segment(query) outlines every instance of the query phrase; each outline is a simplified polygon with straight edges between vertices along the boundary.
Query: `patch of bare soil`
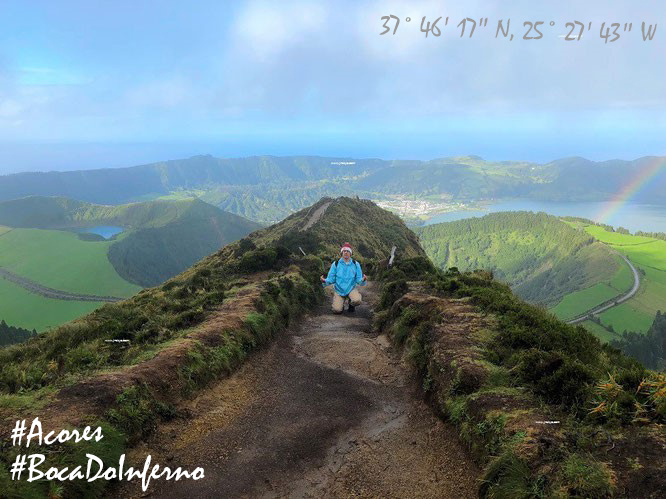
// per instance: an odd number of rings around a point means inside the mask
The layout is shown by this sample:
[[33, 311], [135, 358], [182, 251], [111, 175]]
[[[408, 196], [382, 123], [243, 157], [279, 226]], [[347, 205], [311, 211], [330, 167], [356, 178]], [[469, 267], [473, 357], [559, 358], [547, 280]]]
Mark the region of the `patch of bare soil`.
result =
[[[143, 445], [134, 449], [127, 460], [138, 467], [150, 453], [153, 463], [192, 470], [199, 465], [205, 469], [205, 479], [173, 481], [153, 480], [147, 492], [143, 492], [139, 482], [124, 482], [111, 491], [113, 497], [444, 497], [476, 497], [479, 471], [457, 439], [455, 430], [437, 419], [423, 400], [412, 370], [384, 337], [374, 335], [370, 329], [370, 307], [364, 303], [352, 314], [332, 315], [327, 303], [281, 337], [268, 349], [253, 355], [238, 372], [180, 407], [187, 416], [165, 424]], [[371, 287], [364, 291], [364, 299], [375, 300]]]

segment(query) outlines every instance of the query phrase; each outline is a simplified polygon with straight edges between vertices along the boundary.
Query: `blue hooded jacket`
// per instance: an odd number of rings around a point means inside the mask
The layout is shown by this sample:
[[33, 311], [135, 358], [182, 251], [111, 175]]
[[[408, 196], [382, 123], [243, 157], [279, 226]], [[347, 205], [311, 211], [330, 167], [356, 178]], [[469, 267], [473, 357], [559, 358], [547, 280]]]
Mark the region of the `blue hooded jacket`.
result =
[[353, 290], [356, 285], [365, 285], [365, 281], [363, 281], [363, 273], [359, 263], [350, 259], [349, 263], [344, 262], [344, 258], [341, 258], [332, 264], [326, 279], [322, 284], [325, 287], [334, 283], [335, 292], [342, 296], [347, 296]]

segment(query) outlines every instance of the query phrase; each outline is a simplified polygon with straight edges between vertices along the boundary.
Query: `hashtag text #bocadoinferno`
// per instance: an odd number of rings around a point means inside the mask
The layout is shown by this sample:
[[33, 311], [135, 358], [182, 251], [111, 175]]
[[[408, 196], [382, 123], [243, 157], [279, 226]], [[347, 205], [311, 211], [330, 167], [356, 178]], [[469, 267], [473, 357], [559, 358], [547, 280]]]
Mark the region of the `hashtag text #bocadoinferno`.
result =
[[22, 473], [27, 467], [28, 475], [27, 482], [43, 479], [64, 481], [69, 480], [86, 479], [89, 483], [99, 479], [108, 480], [118, 479], [130, 481], [136, 478], [140, 478], [142, 482], [142, 490], [146, 491], [152, 479], [180, 480], [182, 478], [197, 480], [204, 478], [204, 469], [198, 466], [192, 473], [179, 467], [173, 470], [168, 467], [160, 468], [160, 464], [156, 464], [151, 468], [151, 455], [147, 456], [142, 470], [131, 467], [125, 470], [125, 453], [120, 456], [117, 468], [113, 467], [105, 468], [103, 461], [93, 454], [85, 454], [88, 460], [85, 469], [81, 464], [70, 471], [67, 467], [61, 469], [52, 467], [45, 471], [40, 470], [39, 466], [45, 461], [45, 456], [41, 454], [21, 454], [16, 457], [11, 469], [12, 480], [20, 480]]

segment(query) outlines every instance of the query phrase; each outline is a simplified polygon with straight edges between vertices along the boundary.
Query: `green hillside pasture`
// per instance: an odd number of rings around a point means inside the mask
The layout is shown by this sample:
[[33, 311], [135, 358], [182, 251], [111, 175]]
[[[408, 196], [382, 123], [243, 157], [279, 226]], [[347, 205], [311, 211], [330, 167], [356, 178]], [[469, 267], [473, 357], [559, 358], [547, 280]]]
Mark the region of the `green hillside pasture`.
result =
[[69, 292], [109, 296], [129, 297], [142, 289], [122, 279], [117, 273], [107, 258], [108, 248], [114, 241], [81, 241], [75, 233], [61, 231], [33, 229], [14, 229], [0, 237], [0, 265], [10, 271], [48, 287]]
[[0, 226], [0, 236], [12, 230], [10, 227]]
[[611, 340], [618, 339], [620, 335], [613, 333], [596, 323], [588, 320], [589, 321], [584, 321], [581, 325], [596, 336], [601, 340], [606, 342], [610, 342]]
[[615, 331], [620, 332], [626, 330], [640, 332], [645, 332], [649, 329], [657, 310], [666, 310], [666, 241], [658, 240], [646, 237], [629, 235], [609, 232], [598, 226], [587, 226], [586, 231], [598, 239], [624, 254], [630, 259], [635, 266], [645, 273], [641, 277], [641, 287], [635, 297], [627, 302], [599, 315], [603, 325], [612, 325]]
[[634, 261], [635, 265], [645, 272], [645, 276], [641, 276], [641, 287], [635, 297], [627, 302], [605, 312], [599, 316], [603, 325], [612, 325], [615, 331], [620, 332], [625, 330], [639, 332], [646, 332], [652, 324], [657, 310], [665, 311], [666, 307], [666, 272], [643, 266]]
[[610, 245], [625, 246], [634, 246], [654, 242], [654, 238], [624, 234], [616, 232], [610, 232], [599, 226], [593, 225], [585, 226], [585, 230], [599, 240]]
[[620, 333], [624, 330], [645, 333], [650, 327], [654, 320], [654, 314], [651, 315], [634, 306], [634, 299], [612, 308], [603, 313], [599, 317], [602, 324], [607, 327], [612, 326], [613, 330]]
[[59, 325], [89, 313], [103, 304], [99, 302], [87, 302], [56, 300], [47, 298], [31, 293], [17, 285], [4, 279], [0, 278], [0, 318], [10, 325], [25, 328], [30, 330], [35, 329], [39, 332], [43, 332], [51, 327]]
[[604, 302], [616, 297], [622, 293], [630, 290], [633, 284], [633, 274], [631, 270], [621, 257], [615, 256], [618, 266], [618, 270], [610, 280], [598, 283], [593, 286], [567, 295], [554, 307], [550, 310], [559, 318], [565, 320], [573, 318], [587, 311]]
[[[569, 293], [593, 288], [585, 296], [589, 298], [583, 302], [587, 308], [582, 308], [576, 299], [565, 301], [557, 312], [570, 317], [619, 294], [606, 286], [594, 286], [600, 283], [610, 283], [625, 264], [608, 246], [594, 240], [590, 235], [572, 228], [558, 219], [543, 213], [509, 212], [490, 214], [483, 217], [432, 225], [417, 229], [422, 246], [435, 264], [441, 267], [456, 267], [462, 270], [483, 269], [492, 270], [497, 279], [507, 282], [520, 297], [531, 302], [551, 307], [557, 305]], [[579, 307], [569, 311], [571, 305]]]

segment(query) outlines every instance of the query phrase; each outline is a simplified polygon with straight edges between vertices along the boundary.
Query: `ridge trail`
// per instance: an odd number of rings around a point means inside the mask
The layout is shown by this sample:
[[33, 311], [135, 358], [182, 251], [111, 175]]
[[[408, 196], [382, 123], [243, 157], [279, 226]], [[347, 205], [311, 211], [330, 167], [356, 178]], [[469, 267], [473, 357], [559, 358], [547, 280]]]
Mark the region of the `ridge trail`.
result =
[[333, 202], [329, 201], [323, 204], [319, 207], [311, 214], [307, 220], [305, 225], [299, 231], [305, 231], [309, 229], [322, 218], [326, 211]]
[[162, 424], [151, 437], [128, 454], [128, 465], [139, 466], [150, 453], [154, 464], [193, 470], [199, 465], [205, 469], [205, 479], [173, 481], [153, 480], [147, 492], [141, 490], [140, 481], [124, 482], [110, 492], [113, 497], [350, 497], [477, 497], [480, 472], [457, 437], [457, 431], [437, 418], [424, 401], [414, 372], [385, 336], [371, 333], [371, 307], [377, 298], [371, 282], [363, 291], [364, 303], [352, 314], [334, 315], [330, 313], [328, 300], [298, 325], [293, 325], [264, 350], [252, 355], [236, 373], [203, 391], [200, 395], [179, 407], [187, 416]]

